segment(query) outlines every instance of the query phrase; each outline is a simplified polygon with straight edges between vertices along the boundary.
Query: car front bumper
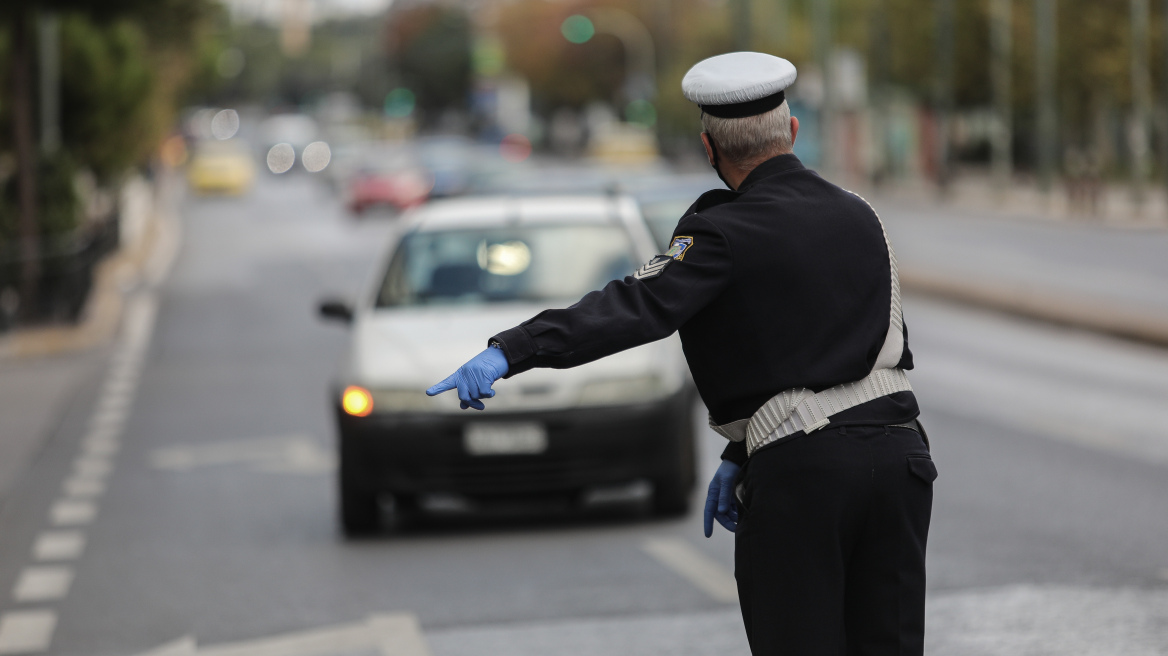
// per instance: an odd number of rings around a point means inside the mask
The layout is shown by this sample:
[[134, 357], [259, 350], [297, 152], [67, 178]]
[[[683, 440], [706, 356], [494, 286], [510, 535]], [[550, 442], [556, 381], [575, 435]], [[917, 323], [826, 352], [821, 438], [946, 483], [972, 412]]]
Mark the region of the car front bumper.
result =
[[[555, 492], [575, 493], [590, 488], [618, 485], [668, 474], [680, 448], [685, 448], [683, 434], [685, 422], [692, 421], [693, 388], [686, 387], [668, 398], [634, 405], [583, 408], [517, 413], [466, 412], [458, 414], [375, 414], [364, 418], [349, 416], [337, 407], [341, 462], [345, 475], [358, 477], [368, 489], [398, 494], [453, 493], [474, 497], [505, 496]], [[547, 449], [538, 454], [470, 455], [464, 445], [464, 430], [471, 423], [540, 423], [547, 431]]]

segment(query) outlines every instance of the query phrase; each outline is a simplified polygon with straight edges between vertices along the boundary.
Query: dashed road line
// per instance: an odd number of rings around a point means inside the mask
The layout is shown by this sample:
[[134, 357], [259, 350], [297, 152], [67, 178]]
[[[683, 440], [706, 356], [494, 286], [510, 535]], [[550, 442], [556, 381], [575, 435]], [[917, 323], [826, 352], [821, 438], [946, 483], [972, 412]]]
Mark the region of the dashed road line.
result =
[[332, 656], [342, 653], [377, 653], [381, 656], [433, 656], [416, 616], [412, 612], [370, 616], [366, 622], [343, 624], [234, 643], [217, 645], [200, 648], [192, 637], [185, 637], [139, 654], [137, 656]]
[[77, 559], [83, 552], [86, 542], [86, 537], [81, 531], [71, 530], [63, 531], [50, 531], [39, 534], [33, 548], [33, 555], [34, 559], [41, 562], [71, 560]]
[[0, 616], [0, 654], [5, 655], [42, 652], [48, 649], [57, 621], [57, 614], [50, 610], [12, 611]]
[[734, 576], [722, 566], [681, 538], [653, 538], [645, 541], [641, 547], [644, 551], [706, 593], [715, 600], [725, 603], [736, 603], [738, 599], [737, 585]]
[[50, 511], [51, 522], [55, 526], [74, 526], [87, 524], [93, 521], [97, 513], [97, 507], [93, 502], [80, 500], [65, 499], [55, 502]]
[[[73, 568], [60, 564], [43, 563], [77, 560], [85, 548], [86, 536], [81, 530], [59, 528], [84, 526], [94, 521], [98, 511], [97, 499], [105, 492], [107, 480], [114, 468], [114, 458], [121, 448], [120, 437], [134, 399], [156, 315], [156, 302], [150, 294], [134, 298], [127, 307], [122, 335], [80, 445], [80, 452], [62, 486], [63, 494], [49, 508], [49, 522], [55, 529], [39, 534], [32, 548], [32, 558], [40, 564], [22, 570], [12, 590], [12, 600], [19, 604], [43, 603], [64, 599], [68, 594], [75, 576]], [[42, 608], [15, 610], [0, 615], [0, 655], [37, 653], [48, 650], [59, 620], [55, 610]]]
[[23, 570], [14, 586], [12, 595], [15, 600], [22, 603], [51, 601], [63, 598], [67, 595], [73, 580], [73, 570], [63, 566], [33, 566]]
[[67, 495], [71, 497], [80, 498], [91, 498], [99, 496], [103, 494], [105, 490], [105, 484], [104, 480], [80, 477], [74, 477], [67, 480], [63, 486]]
[[103, 479], [111, 473], [113, 465], [109, 458], [105, 456], [101, 456], [81, 455], [74, 463], [73, 470], [76, 475], [83, 478], [98, 479]]

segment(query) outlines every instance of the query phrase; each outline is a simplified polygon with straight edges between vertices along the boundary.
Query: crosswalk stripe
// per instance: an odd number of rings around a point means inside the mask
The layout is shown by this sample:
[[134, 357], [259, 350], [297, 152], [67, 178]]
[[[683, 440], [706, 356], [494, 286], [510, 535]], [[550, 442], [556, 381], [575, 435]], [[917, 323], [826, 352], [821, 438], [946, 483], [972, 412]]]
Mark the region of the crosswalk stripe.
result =
[[95, 518], [97, 510], [96, 506], [89, 501], [73, 500], [66, 499], [58, 501], [52, 506], [50, 513], [52, 523], [59, 526], [87, 524]]
[[49, 531], [40, 534], [33, 546], [33, 554], [35, 559], [39, 561], [47, 561], [70, 560], [78, 558], [84, 550], [86, 539], [84, 534], [79, 531], [68, 530], [64, 531]]
[[57, 623], [57, 616], [53, 611], [46, 610], [12, 611], [0, 616], [0, 655], [28, 654], [46, 651], [51, 643], [52, 635]]
[[23, 569], [13, 589], [13, 598], [18, 602], [41, 602], [61, 599], [67, 595], [73, 579], [73, 572], [69, 567], [55, 566], [34, 566]]

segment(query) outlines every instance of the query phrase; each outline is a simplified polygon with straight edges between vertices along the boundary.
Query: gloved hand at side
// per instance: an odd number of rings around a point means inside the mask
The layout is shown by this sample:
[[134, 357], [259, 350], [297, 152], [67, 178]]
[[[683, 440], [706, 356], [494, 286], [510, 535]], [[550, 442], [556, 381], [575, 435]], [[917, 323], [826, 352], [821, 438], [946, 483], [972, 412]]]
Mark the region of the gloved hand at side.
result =
[[500, 348], [489, 347], [462, 366], [456, 372], [439, 383], [426, 390], [427, 396], [433, 396], [452, 389], [457, 389], [461, 409], [474, 408], [482, 411], [485, 407], [480, 399], [493, 397], [495, 393], [492, 384], [508, 372], [509, 366], [505, 355]]
[[713, 522], [715, 518], [727, 531], [736, 532], [738, 513], [734, 487], [740, 467], [732, 462], [723, 459], [709, 485], [707, 498], [704, 513], [704, 533], [707, 538], [711, 537], [713, 532]]

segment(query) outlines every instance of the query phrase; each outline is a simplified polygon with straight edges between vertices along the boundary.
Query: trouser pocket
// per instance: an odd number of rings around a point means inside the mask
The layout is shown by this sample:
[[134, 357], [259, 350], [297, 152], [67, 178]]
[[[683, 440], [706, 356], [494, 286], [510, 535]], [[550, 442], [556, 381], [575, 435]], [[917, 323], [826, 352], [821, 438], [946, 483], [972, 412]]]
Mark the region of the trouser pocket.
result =
[[935, 464], [929, 455], [925, 454], [909, 454], [906, 459], [909, 472], [914, 475], [925, 483], [932, 484], [938, 476], [938, 472]]

